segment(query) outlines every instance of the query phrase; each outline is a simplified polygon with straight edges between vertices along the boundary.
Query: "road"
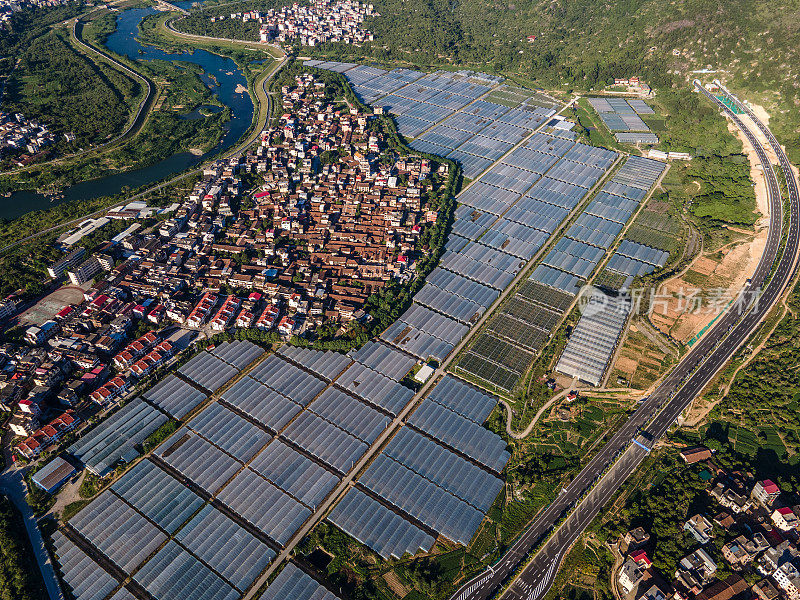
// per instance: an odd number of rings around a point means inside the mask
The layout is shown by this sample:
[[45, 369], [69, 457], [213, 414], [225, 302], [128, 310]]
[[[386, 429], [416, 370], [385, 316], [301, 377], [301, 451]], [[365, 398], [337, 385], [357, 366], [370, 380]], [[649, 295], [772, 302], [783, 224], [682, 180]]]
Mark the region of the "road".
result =
[[40, 571], [50, 600], [66, 600], [56, 577], [55, 571], [46, 548], [35, 517], [25, 499], [27, 491], [24, 479], [24, 470], [12, 468], [0, 475], [0, 492], [8, 496], [11, 501], [22, 514], [25, 525], [33, 550]]
[[[258, 139], [265, 124], [270, 121], [273, 109], [271, 98], [267, 90], [268, 84], [274, 74], [282, 68], [288, 60], [289, 56], [285, 52], [280, 62], [264, 73], [261, 80], [256, 82], [255, 94], [260, 106], [265, 102], [267, 107], [265, 111], [259, 111], [258, 120], [250, 135], [236, 146], [193, 169], [182, 173], [145, 189], [125, 199], [125, 203], [137, 200], [151, 193], [172, 185], [185, 178], [201, 173], [206, 165], [214, 161], [239, 155]], [[4, 252], [51, 232], [69, 228], [82, 222], [87, 219], [100, 216], [108, 212], [109, 206], [93, 212], [85, 214], [76, 219], [43, 229], [0, 248], [0, 253]]]
[[[451, 363], [455, 361], [461, 352], [481, 330], [483, 325], [507, 296], [516, 290], [517, 284], [529, 274], [529, 268], [549, 249], [549, 245], [545, 245], [526, 264], [517, 274], [513, 281], [502, 291], [492, 304], [470, 328], [467, 333], [417, 392], [397, 417], [393, 419], [361, 458], [321, 504], [316, 509], [314, 513], [301, 527], [287, 543], [276, 558], [256, 582], [251, 587], [242, 600], [254, 600], [260, 590], [279, 566], [292, 555], [295, 547], [325, 516], [335, 503], [354, 485], [357, 475], [378, 453], [383, 447], [386, 441], [391, 438], [415, 409], [433, 385], [446, 374]], [[563, 230], [571, 220], [582, 209], [583, 203], [575, 208], [556, 231], [554, 235]], [[613, 169], [609, 168], [604, 176], [595, 185], [585, 197], [590, 197], [594, 191], [604, 184]], [[513, 152], [516, 148], [523, 145], [535, 132], [531, 132], [516, 145], [508, 150], [506, 154]], [[616, 161], [622, 160], [621, 155]], [[466, 187], [459, 193], [464, 193]]]
[[[101, 51], [91, 45], [84, 42], [77, 26], [82, 25], [80, 18], [76, 18], [72, 21], [71, 34], [71, 40], [91, 54], [96, 54], [103, 60], [108, 61], [120, 70], [143, 83], [146, 90], [145, 98], [140, 103], [136, 114], [124, 131], [114, 138], [95, 147], [88, 149], [83, 153], [93, 152], [123, 140], [127, 137], [136, 129], [140, 128], [148, 111], [144, 110], [152, 103], [154, 95], [154, 86], [150, 80], [114, 58], [109, 54]], [[81, 152], [58, 159], [55, 162], [81, 154]]]
[[[4, 175], [11, 174], [60, 163], [74, 158], [92, 153], [108, 147], [130, 137], [134, 129], [139, 129], [147, 113], [144, 109], [152, 102], [154, 95], [154, 87], [150, 81], [138, 72], [134, 71], [111, 56], [84, 42], [77, 31], [77, 27], [83, 18], [100, 9], [94, 8], [78, 16], [59, 23], [57, 26], [68, 26], [70, 30], [70, 35], [72, 42], [90, 54], [99, 56], [101, 60], [108, 62], [118, 69], [143, 83], [143, 87], [146, 91], [144, 98], [140, 101], [135, 115], [132, 115], [123, 131], [111, 139], [83, 150], [60, 156], [54, 159], [8, 170], [1, 173]], [[2, 98], [2, 90], [0, 90], [0, 101]], [[20, 63], [16, 63], [14, 69]], [[110, 4], [115, 5], [119, 2]]]
[[[502, 595], [506, 599], [539, 600], [548, 592], [556, 576], [560, 562], [570, 547], [613, 495], [641, 464], [655, 441], [662, 437], [685, 409], [758, 327], [782, 294], [797, 269], [800, 194], [787, 157], [770, 131], [746, 106], [739, 105], [766, 136], [786, 173], [790, 215], [785, 248], [778, 263], [774, 267], [780, 248], [783, 229], [783, 201], [778, 183], [766, 153], [751, 130], [727, 107], [695, 82], [697, 90], [719, 106], [747, 136], [756, 151], [765, 173], [771, 210], [771, 226], [764, 252], [746, 290], [761, 290], [756, 303], [743, 302], [741, 309], [735, 303], [699, 341], [662, 383], [559, 495], [532, 523], [497, 563], [466, 583], [452, 596], [451, 600], [485, 600], [492, 597], [536, 547], [540, 546], [530, 562]], [[630, 443], [635, 436], [645, 444]]]
[[254, 49], [263, 50], [268, 49], [277, 50], [280, 54], [285, 56], [285, 52], [279, 44], [254, 41], [241, 40], [230, 38], [224, 38], [208, 36], [204, 36], [182, 32], [174, 27], [173, 23], [185, 17], [175, 17], [177, 18], [166, 19], [163, 24], [166, 29], [173, 35], [180, 38], [188, 40], [199, 41], [207, 43], [212, 42], [223, 42], [228, 44], [232, 43], [238, 45]]

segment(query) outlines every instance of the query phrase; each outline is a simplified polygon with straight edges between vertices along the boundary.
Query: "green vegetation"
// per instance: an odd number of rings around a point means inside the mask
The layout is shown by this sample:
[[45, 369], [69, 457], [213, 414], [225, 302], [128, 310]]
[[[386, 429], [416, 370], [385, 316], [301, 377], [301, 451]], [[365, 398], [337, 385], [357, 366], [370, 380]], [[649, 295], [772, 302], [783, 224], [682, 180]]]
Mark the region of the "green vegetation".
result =
[[60, 516], [62, 521], [65, 522], [69, 520], [83, 508], [90, 503], [90, 500], [84, 499], [75, 501], [65, 506]]
[[344, 590], [347, 596], [357, 600], [394, 600], [398, 599], [443, 600], [450, 596], [465, 578], [479, 569], [482, 564], [477, 556], [473, 555], [470, 548], [452, 548], [438, 543], [428, 556], [407, 557], [397, 560], [385, 561], [366, 547], [327, 522], [322, 522], [298, 545], [298, 552], [312, 567], [323, 573], [334, 588]]
[[10, 74], [14, 68], [17, 60], [35, 40], [54, 25], [76, 16], [86, 9], [83, 0], [72, 1], [57, 7], [49, 8], [27, 8], [13, 13], [9, 24], [2, 26], [0, 37], [0, 76]]
[[[713, 514], [712, 499], [704, 492], [708, 487], [708, 481], [704, 481], [698, 474], [707, 467], [701, 464], [686, 466], [674, 450], [663, 455], [658, 462], [657, 475], [646, 489], [636, 489], [628, 500], [619, 520], [612, 528], [613, 534], [618, 535], [631, 528], [643, 526], [655, 539], [652, 557], [655, 566], [663, 573], [673, 573], [680, 559], [691, 551], [697, 543], [695, 539], [684, 533], [683, 526], [686, 520], [694, 514]], [[713, 542], [722, 546], [720, 535]]]
[[548, 600], [556, 599], [563, 600], [610, 600], [614, 598], [610, 588], [610, 577], [613, 566], [613, 556], [603, 547], [598, 545], [596, 540], [588, 540], [584, 538], [577, 541], [565, 558], [551, 589], [545, 597]]
[[145, 454], [160, 444], [176, 431], [180, 427], [180, 423], [174, 419], [170, 419], [158, 428], [143, 441], [142, 448]]
[[81, 498], [89, 499], [95, 496], [105, 484], [103, 480], [87, 470], [79, 488], [79, 494]]
[[[800, 93], [796, 86], [800, 32], [796, 30], [797, 8], [790, 2], [735, 0], [711, 8], [704, 0], [685, 0], [676, 5], [655, 0], [596, 2], [589, 0], [538, 0], [528, 3], [497, 4], [442, 0], [409, 3], [404, 0], [380, 0], [375, 7], [381, 16], [365, 20], [365, 27], [375, 33], [375, 42], [358, 47], [341, 44], [325, 44], [312, 50], [315, 56], [349, 60], [373, 59], [381, 62], [425, 67], [445, 64], [501, 73], [517, 81], [550, 89], [587, 90], [603, 88], [617, 77], [640, 76], [657, 90], [658, 97], [674, 87], [685, 88], [692, 71], [708, 67], [726, 70], [718, 75], [729, 80], [735, 89], [765, 105], [773, 118], [771, 125], [795, 161], [800, 160], [800, 117], [795, 109]], [[691, 120], [697, 118], [682, 99], [684, 117]], [[686, 138], [701, 133], [687, 128]], [[529, 35], [536, 35], [535, 42], [526, 41]]]
[[[5, 110], [15, 111], [47, 123], [59, 139], [53, 150], [56, 155], [72, 152], [92, 144], [103, 142], [122, 130], [143, 92], [140, 83], [101, 60], [95, 60], [73, 47], [64, 28], [47, 33], [33, 40], [22, 55], [19, 63], [8, 83], [4, 100]], [[68, 144], [62, 134], [75, 133], [76, 141]]]
[[663, 192], [656, 193], [646, 208], [637, 218], [626, 237], [635, 241], [650, 240], [647, 244], [673, 253], [681, 247], [682, 220], [690, 221], [704, 235], [704, 249], [716, 248], [742, 236], [741, 232], [731, 231], [730, 226], [740, 229], [751, 228], [758, 217], [748, 158], [742, 154], [742, 144], [728, 131], [726, 123], [713, 106], [683, 84], [683, 88], [660, 90], [656, 97], [649, 100], [658, 116], [664, 118], [665, 128], [658, 133], [661, 140], [660, 148], [666, 151], [686, 151], [694, 157], [690, 162], [673, 161], [662, 182]]
[[195, 345], [198, 349], [204, 349], [212, 345], [216, 345], [227, 341], [242, 340], [250, 341], [269, 349], [274, 345], [280, 342], [280, 334], [275, 331], [263, 331], [253, 328], [246, 329], [236, 328], [238, 329], [222, 332], [197, 342]]
[[707, 434], [740, 455], [762, 462], [761, 469], [777, 468], [781, 461], [788, 461], [795, 469], [800, 459], [800, 377], [797, 368], [800, 364], [797, 332], [800, 327], [798, 312], [800, 308], [800, 293], [796, 288], [791, 294], [788, 305], [789, 310], [766, 341], [762, 350], [736, 376], [728, 392], [709, 416], [710, 426]]
[[[623, 421], [631, 407], [631, 401], [618, 399], [614, 397], [598, 397], [590, 399], [583, 396], [571, 403], [562, 402], [545, 413], [529, 435], [522, 440], [511, 440], [514, 450], [511, 460], [506, 468], [506, 480], [512, 485], [518, 495], [530, 489], [536, 494], [542, 490], [537, 487], [546, 483], [551, 491], [573, 476], [597, 447], [598, 442], [607, 432], [612, 431]], [[501, 411], [494, 411], [487, 426], [505, 438], [504, 416]]]
[[755, 195], [749, 173], [749, 162], [744, 155], [731, 155], [726, 157], [716, 156], [698, 157], [691, 162], [686, 173], [686, 177], [703, 183], [700, 192], [693, 197], [691, 212], [698, 218], [719, 222], [746, 225], [752, 225], [756, 220], [758, 215], [754, 212], [755, 206]]
[[26, 497], [26, 501], [35, 515], [40, 516], [47, 512], [54, 503], [54, 499], [51, 495], [34, 485], [29, 485], [29, 492]]
[[36, 562], [25, 529], [22, 517], [6, 496], [0, 494], [0, 600], [33, 600], [46, 597], [46, 593], [36, 567]]
[[63, 254], [54, 247], [56, 235], [42, 236], [35, 244], [28, 244], [9, 251], [0, 257], [0, 266], [4, 275], [0, 280], [0, 295], [5, 295], [21, 290], [30, 295], [36, 295], [41, 293], [46, 289], [48, 277], [45, 269]]

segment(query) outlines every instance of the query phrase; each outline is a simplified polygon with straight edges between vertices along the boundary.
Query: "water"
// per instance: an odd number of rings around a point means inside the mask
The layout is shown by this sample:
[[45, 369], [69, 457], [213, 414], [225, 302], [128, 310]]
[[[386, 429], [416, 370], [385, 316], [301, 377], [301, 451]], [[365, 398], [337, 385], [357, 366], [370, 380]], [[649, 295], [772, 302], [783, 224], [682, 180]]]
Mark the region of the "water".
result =
[[[190, 62], [199, 65], [205, 72], [203, 78], [221, 102], [232, 110], [233, 116], [226, 126], [226, 132], [218, 145], [203, 156], [187, 153], [178, 153], [150, 166], [79, 183], [63, 189], [63, 198], [53, 201], [48, 197], [33, 191], [14, 192], [9, 198], [0, 197], [0, 218], [11, 220], [32, 211], [46, 209], [61, 203], [76, 200], [88, 200], [121, 192], [125, 186], [132, 189], [156, 181], [200, 163], [207, 155], [226, 149], [234, 145], [251, 124], [254, 109], [250, 96], [245, 92], [236, 92], [238, 85], [240, 90], [246, 87], [246, 80], [238, 67], [231, 59], [200, 50], [191, 52], [171, 53], [140, 44], [138, 38], [138, 26], [143, 18], [156, 12], [153, 8], [140, 8], [123, 11], [118, 17], [116, 31], [109, 36], [106, 45], [112, 51], [135, 60], [160, 60]], [[192, 1], [175, 3], [188, 9]]]

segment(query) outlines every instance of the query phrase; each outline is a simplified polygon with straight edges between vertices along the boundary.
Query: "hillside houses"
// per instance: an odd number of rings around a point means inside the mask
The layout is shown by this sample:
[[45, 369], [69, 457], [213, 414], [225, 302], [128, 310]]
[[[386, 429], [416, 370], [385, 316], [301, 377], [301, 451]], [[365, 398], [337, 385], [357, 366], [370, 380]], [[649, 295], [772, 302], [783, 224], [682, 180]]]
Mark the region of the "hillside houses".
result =
[[[173, 340], [211, 336], [238, 328], [251, 328], [285, 337], [312, 334], [322, 325], [333, 335], [355, 321], [367, 322], [366, 301], [392, 282], [405, 283], [415, 277], [418, 260], [428, 249], [430, 230], [438, 223], [438, 195], [448, 175], [447, 167], [415, 155], [401, 157], [390, 150], [381, 128], [373, 116], [327, 99], [325, 85], [307, 73], [282, 88], [283, 114], [274, 126], [262, 132], [258, 145], [243, 155], [209, 164], [191, 190], [152, 227], [135, 229], [100, 246], [105, 265], [79, 303], [62, 308], [52, 319], [25, 329], [26, 345], [10, 344], [0, 354], [0, 399], [2, 406], [16, 414], [20, 433], [28, 436], [65, 407], [87, 416], [126, 401], [140, 383], [168, 363], [183, 348]], [[56, 280], [89, 258], [82, 247], [73, 249], [50, 267]], [[20, 447], [23, 457], [34, 454]]]
[[[796, 498], [795, 492], [784, 493], [771, 479], [756, 480], [748, 473], [737, 471], [730, 472], [720, 467], [709, 458], [705, 460], [701, 481], [708, 481], [708, 487], [700, 493], [706, 497], [707, 503], [698, 498], [690, 504], [710, 508], [708, 515], [698, 514], [688, 517], [683, 526], [684, 536], [680, 543], [680, 554], [670, 556], [668, 564], [674, 565], [674, 573], [665, 573], [658, 570], [647, 556], [660, 556], [662, 567], [664, 556], [661, 545], [670, 546], [675, 540], [653, 537], [640, 527], [621, 535], [616, 546], [623, 559], [614, 574], [620, 599], [633, 600], [651, 597], [655, 585], [660, 598], [679, 600], [749, 600], [755, 598], [766, 600], [800, 600], [800, 551], [798, 547], [800, 519], [800, 506], [792, 505]], [[699, 473], [688, 471], [690, 477], [696, 477]]]
[[[385, 141], [372, 126], [372, 116], [348, 108], [336, 107], [325, 100], [324, 84], [305, 74], [283, 89], [283, 115], [276, 126], [263, 132], [259, 146], [241, 159], [224, 160], [204, 170], [204, 177], [168, 220], [162, 222], [157, 236], [143, 237], [137, 250], [118, 269], [118, 285], [143, 304], [140, 313], [155, 323], [171, 321], [189, 328], [221, 332], [232, 326], [254, 326], [263, 330], [279, 326], [288, 336], [329, 321], [343, 323], [362, 317], [366, 299], [395, 279], [403, 282], [413, 276], [423, 231], [437, 222], [437, 213], [430, 199], [438, 190], [432, 162], [417, 157], [399, 160], [384, 151]], [[262, 182], [253, 190], [242, 190], [241, 177], [249, 172]]]

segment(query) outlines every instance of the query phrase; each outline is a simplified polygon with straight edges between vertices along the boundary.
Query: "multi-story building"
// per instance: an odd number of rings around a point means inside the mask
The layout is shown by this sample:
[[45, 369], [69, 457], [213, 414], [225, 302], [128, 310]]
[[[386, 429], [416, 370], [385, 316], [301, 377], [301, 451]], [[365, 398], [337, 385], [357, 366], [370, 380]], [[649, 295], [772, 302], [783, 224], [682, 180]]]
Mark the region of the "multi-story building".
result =
[[51, 265], [47, 269], [48, 273], [52, 278], [56, 279], [60, 277], [68, 270], [78, 265], [83, 260], [86, 251], [84, 247], [76, 247], [66, 255]]
[[780, 489], [775, 483], [768, 479], [762, 481], [758, 481], [754, 486], [751, 492], [751, 497], [763, 506], [770, 509], [780, 494]]
[[93, 279], [98, 273], [102, 272], [103, 268], [100, 261], [95, 257], [93, 256], [67, 272], [68, 277], [73, 285], [81, 285]]

